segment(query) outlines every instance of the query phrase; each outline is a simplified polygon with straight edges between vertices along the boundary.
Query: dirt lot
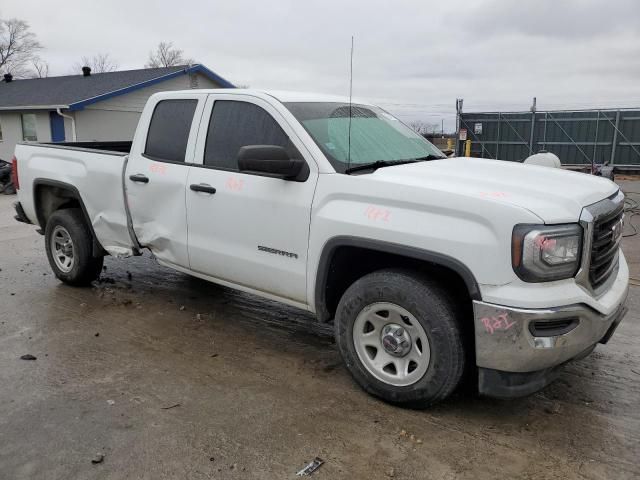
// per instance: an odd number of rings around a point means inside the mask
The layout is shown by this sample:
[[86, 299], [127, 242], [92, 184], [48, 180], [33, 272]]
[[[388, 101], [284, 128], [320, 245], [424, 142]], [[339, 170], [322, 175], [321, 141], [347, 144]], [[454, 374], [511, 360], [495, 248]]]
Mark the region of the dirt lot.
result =
[[[640, 478], [640, 286], [631, 286], [628, 315], [609, 345], [598, 347], [592, 356], [567, 367], [559, 380], [537, 395], [514, 401], [499, 401], [460, 393], [447, 403], [426, 411], [403, 410], [382, 403], [361, 392], [342, 367], [328, 327], [318, 326], [307, 313], [199, 281], [156, 265], [148, 256], [120, 262], [108, 257], [101, 282], [89, 290], [64, 287], [51, 275], [44, 252], [43, 238], [30, 227], [12, 221], [11, 198], [0, 195], [0, 479], [238, 478], [287, 479], [317, 455], [327, 461], [314, 476], [318, 478], [424, 478], [428, 479], [545, 478]], [[634, 278], [640, 278], [640, 236], [624, 239]], [[98, 451], [104, 455], [103, 463], [91, 464]], [[19, 359], [25, 353], [38, 357], [34, 362]], [[640, 192], [640, 181], [626, 186]]]

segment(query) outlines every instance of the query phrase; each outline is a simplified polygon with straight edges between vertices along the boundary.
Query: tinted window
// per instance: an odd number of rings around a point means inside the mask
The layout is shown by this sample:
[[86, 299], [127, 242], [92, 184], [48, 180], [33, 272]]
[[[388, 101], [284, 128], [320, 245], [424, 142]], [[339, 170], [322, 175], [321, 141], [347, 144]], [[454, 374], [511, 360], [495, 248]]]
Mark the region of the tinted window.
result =
[[186, 100], [162, 100], [156, 106], [151, 120], [146, 143], [145, 154], [155, 159], [178, 162], [184, 162], [186, 149], [197, 100], [190, 99]]
[[204, 158], [204, 164], [226, 169], [237, 170], [237, 153], [241, 147], [249, 145], [275, 145], [284, 147], [291, 153], [294, 148], [290, 143], [289, 138], [273, 118], [262, 108], [250, 103], [234, 101], [216, 101], [212, 112], [206, 142]]

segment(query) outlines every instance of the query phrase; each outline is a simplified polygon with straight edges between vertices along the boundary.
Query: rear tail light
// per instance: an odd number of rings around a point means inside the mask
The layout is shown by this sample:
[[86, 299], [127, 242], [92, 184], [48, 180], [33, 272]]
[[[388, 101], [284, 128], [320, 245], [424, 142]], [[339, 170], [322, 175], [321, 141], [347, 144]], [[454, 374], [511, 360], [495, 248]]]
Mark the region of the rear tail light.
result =
[[17, 191], [19, 188], [19, 184], [18, 169], [17, 158], [13, 155], [12, 161], [11, 178], [15, 188]]

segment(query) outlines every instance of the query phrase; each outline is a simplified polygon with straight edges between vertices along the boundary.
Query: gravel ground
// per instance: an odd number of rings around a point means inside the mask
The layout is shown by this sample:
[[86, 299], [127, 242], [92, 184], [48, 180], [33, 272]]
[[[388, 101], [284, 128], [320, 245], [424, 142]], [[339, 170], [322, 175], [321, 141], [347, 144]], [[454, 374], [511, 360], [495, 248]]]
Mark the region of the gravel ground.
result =
[[[147, 256], [121, 261], [107, 258], [101, 281], [88, 290], [62, 286], [49, 271], [42, 238], [30, 227], [12, 220], [11, 203], [16, 197], [0, 197], [0, 479], [18, 479], [225, 478], [236, 479], [295, 478], [295, 473], [317, 455], [327, 462], [312, 476], [319, 478], [414, 478], [437, 479], [543, 478], [640, 478], [640, 286], [631, 286], [628, 315], [609, 344], [598, 347], [591, 356], [568, 366], [558, 380], [540, 393], [520, 400], [500, 401], [459, 393], [449, 401], [427, 411], [402, 410], [382, 403], [359, 390], [342, 366], [328, 327], [316, 324], [308, 313], [206, 283], [159, 266]], [[624, 246], [635, 279], [640, 278], [640, 237], [625, 237]], [[639, 191], [640, 182], [627, 182], [624, 189]], [[20, 360], [27, 353], [38, 360]]]

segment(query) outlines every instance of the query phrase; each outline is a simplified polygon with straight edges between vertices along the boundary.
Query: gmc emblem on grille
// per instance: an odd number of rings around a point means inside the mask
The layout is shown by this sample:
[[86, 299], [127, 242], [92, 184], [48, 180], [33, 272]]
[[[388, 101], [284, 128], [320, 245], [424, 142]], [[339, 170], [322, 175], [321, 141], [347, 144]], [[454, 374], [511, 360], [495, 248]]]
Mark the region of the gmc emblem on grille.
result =
[[623, 221], [621, 218], [621, 220], [617, 222], [611, 227], [612, 235], [612, 240], [613, 242], [617, 242], [620, 238], [622, 234], [623, 226]]

